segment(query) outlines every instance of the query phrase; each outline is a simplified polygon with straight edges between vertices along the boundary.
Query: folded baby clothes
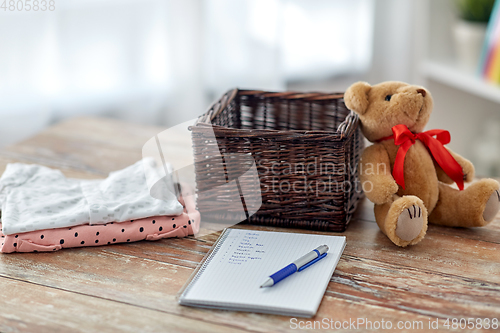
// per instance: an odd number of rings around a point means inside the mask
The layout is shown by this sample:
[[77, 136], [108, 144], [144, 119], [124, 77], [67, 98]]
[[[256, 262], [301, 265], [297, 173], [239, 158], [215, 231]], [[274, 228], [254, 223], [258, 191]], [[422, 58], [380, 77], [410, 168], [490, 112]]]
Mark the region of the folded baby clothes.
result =
[[89, 246], [97, 246], [146, 240], [152, 241], [172, 237], [183, 237], [197, 233], [200, 225], [200, 215], [195, 208], [195, 203], [192, 196], [184, 196], [179, 199], [184, 208], [183, 213], [177, 216], [157, 216], [124, 222], [110, 222], [106, 224], [91, 225], [87, 224], [71, 227], [33, 231], [15, 234], [5, 235], [0, 232], [0, 252], [6, 253], [19, 252], [51, 252], [66, 248], [71, 248]]
[[155, 216], [176, 216], [183, 213], [183, 208], [173, 191], [167, 191], [161, 200], [152, 197], [146, 181], [142, 160], [124, 169], [113, 172], [104, 180], [84, 180], [67, 178], [58, 170], [51, 169], [43, 166], [18, 163], [8, 164], [6, 169], [0, 180], [0, 200], [2, 212], [2, 235], [10, 235], [40, 230], [67, 228], [85, 224], [94, 225], [105, 225], [110, 222], [121, 222], [140, 219]]

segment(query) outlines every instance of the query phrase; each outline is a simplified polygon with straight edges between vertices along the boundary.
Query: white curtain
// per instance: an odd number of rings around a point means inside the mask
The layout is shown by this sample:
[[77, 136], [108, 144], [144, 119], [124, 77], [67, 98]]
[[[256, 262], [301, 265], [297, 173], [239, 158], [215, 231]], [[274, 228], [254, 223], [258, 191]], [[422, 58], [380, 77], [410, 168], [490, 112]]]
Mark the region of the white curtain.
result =
[[0, 146], [22, 139], [54, 121], [78, 115], [98, 115], [111, 116], [139, 123], [174, 125], [203, 113], [209, 101], [228, 89], [234, 87], [282, 90], [290, 80], [308, 80], [367, 70], [371, 60], [374, 1], [368, 0], [139, 0], [56, 0], [54, 11], [35, 11], [0, 9]]
[[207, 84], [218, 96], [226, 87], [238, 86], [272, 90], [285, 89], [287, 82], [292, 81], [323, 79], [343, 74], [361, 73], [369, 69], [371, 61], [375, 2], [371, 0], [255, 0], [208, 0], [206, 8], [207, 28], [205, 32], [206, 49], [205, 66], [207, 74]]

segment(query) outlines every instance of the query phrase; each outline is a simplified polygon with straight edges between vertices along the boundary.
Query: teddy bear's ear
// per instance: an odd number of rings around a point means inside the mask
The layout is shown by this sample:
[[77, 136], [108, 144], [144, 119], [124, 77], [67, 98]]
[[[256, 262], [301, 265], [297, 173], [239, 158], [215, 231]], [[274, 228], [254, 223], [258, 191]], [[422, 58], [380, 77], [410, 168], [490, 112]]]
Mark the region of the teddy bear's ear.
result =
[[368, 94], [371, 88], [371, 87], [367, 82], [359, 82], [355, 83], [348, 88], [344, 95], [344, 101], [348, 109], [349, 109], [361, 115], [365, 113], [369, 103], [368, 98]]

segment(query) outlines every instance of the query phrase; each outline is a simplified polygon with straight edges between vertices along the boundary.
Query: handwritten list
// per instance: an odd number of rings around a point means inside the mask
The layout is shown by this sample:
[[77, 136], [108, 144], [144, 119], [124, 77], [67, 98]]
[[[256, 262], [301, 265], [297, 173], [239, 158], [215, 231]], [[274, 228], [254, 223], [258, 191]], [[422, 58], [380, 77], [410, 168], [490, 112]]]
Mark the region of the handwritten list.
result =
[[241, 265], [249, 261], [254, 261], [262, 259], [265, 252], [265, 247], [263, 242], [259, 241], [260, 233], [254, 232], [245, 232], [241, 238], [232, 238], [230, 242], [229, 246], [221, 258], [221, 262], [227, 260], [227, 263], [237, 265]]

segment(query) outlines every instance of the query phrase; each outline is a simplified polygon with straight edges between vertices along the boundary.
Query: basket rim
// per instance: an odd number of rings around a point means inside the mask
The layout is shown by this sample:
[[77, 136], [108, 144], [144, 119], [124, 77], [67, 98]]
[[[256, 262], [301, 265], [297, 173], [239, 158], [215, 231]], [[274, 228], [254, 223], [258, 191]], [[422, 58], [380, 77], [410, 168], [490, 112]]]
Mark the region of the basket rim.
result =
[[241, 129], [203, 123], [198, 123], [190, 127], [191, 131], [194, 128], [200, 129], [207, 128], [211, 128], [215, 134], [216, 132], [218, 137], [233, 137], [237, 134], [239, 138], [243, 139], [246, 138], [256, 138], [278, 140], [294, 140], [299, 139], [308, 141], [313, 140], [325, 141], [326, 138], [334, 141], [338, 141], [349, 136], [342, 136], [336, 132], [332, 132], [316, 130], [315, 131], [307, 130], [284, 130], [262, 129]]
[[211, 121], [236, 98], [237, 95], [259, 95], [262, 97], [274, 97], [283, 99], [312, 101], [337, 100], [343, 97], [344, 93], [311, 92], [307, 93], [293, 91], [275, 92], [259, 90], [252, 90], [235, 88], [229, 90], [217, 100], [211, 104], [207, 111], [199, 117], [193, 126], [211, 126], [219, 132], [223, 132], [227, 131], [232, 132], [236, 131], [249, 137], [262, 136], [281, 136], [302, 138], [305, 136], [315, 136], [320, 135], [324, 138], [325, 135], [330, 136], [335, 139], [342, 139], [352, 136], [359, 122], [359, 117], [352, 110], [338, 126], [336, 132], [317, 130], [285, 130], [263, 129], [240, 129], [216, 125], [212, 125]]

